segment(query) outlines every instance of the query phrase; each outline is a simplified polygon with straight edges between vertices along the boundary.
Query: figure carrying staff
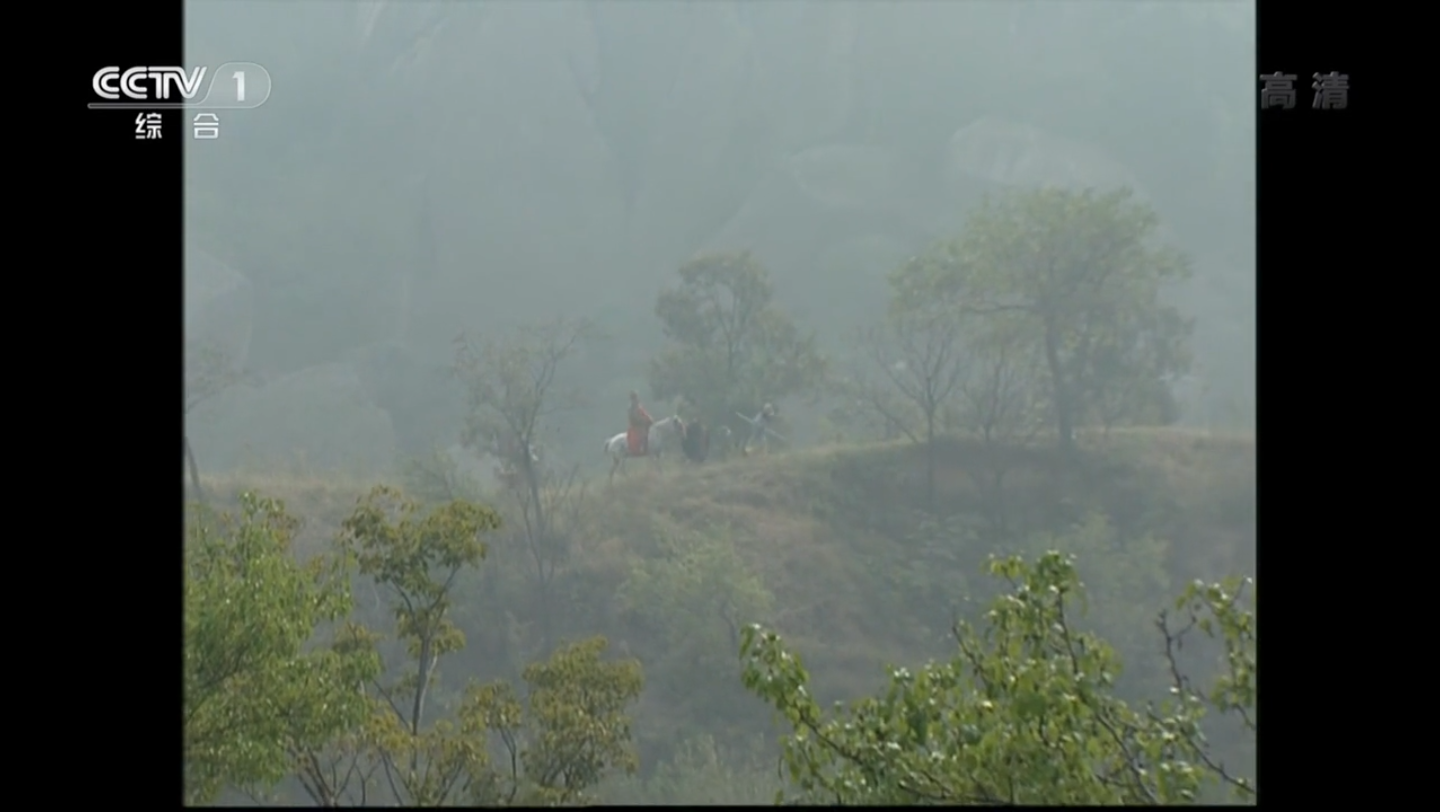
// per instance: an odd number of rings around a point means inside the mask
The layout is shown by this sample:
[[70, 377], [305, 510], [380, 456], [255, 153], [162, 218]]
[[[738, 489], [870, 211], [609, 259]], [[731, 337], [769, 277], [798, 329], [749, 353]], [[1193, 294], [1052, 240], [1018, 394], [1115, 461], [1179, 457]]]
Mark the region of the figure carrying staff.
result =
[[752, 444], [759, 443], [762, 451], [768, 450], [768, 437], [772, 436], [784, 440], [770, 428], [779, 411], [773, 404], [767, 402], [759, 413], [753, 419], [740, 413], [739, 416], [751, 424], [751, 431], [742, 448], [742, 455], [748, 456]]

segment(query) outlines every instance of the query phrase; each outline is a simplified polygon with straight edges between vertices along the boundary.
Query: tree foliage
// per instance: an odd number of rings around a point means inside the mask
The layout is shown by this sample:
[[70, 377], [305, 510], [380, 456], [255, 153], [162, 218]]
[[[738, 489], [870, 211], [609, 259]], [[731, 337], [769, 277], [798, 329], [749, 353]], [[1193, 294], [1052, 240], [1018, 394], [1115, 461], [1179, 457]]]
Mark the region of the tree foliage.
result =
[[967, 340], [966, 365], [959, 384], [957, 402], [950, 404], [945, 424], [977, 440], [990, 452], [1001, 446], [1012, 448], [1028, 445], [1051, 418], [1043, 387], [1044, 366], [1042, 353], [1027, 337], [1024, 325], [1015, 319], [1006, 320], [995, 318], [987, 325], [973, 325]]
[[463, 334], [456, 338], [453, 373], [464, 386], [468, 396], [468, 407], [462, 439], [465, 445], [503, 451], [504, 460], [522, 468], [539, 457], [536, 448], [547, 417], [576, 408], [584, 402], [579, 391], [559, 384], [559, 369], [598, 333], [590, 322], [560, 319], [526, 326], [506, 337], [480, 337]]
[[[598, 637], [561, 647], [524, 670], [524, 696], [504, 681], [448, 689], [438, 678], [440, 659], [463, 648], [466, 638], [450, 617], [458, 574], [481, 564], [487, 549], [482, 537], [500, 528], [499, 516], [483, 506], [459, 500], [427, 509], [396, 491], [380, 486], [365, 496], [342, 524], [339, 552], [299, 564], [288, 547], [298, 524], [277, 502], [245, 494], [240, 515], [194, 525], [186, 550], [185, 749], [186, 799], [193, 803], [212, 802], [227, 785], [258, 794], [291, 775], [319, 807], [395, 803], [421, 806], [579, 803], [608, 774], [636, 769], [628, 710], [644, 685], [638, 661], [603, 659], [606, 641]], [[393, 624], [386, 635], [346, 622], [322, 645], [315, 631], [344, 620], [351, 610], [349, 577], [369, 578], [388, 595]]]
[[559, 382], [560, 369], [601, 333], [590, 321], [560, 319], [525, 327], [504, 339], [458, 337], [453, 370], [468, 392], [468, 411], [461, 441], [468, 447], [486, 449], [500, 460], [499, 478], [508, 508], [513, 506], [511, 531], [528, 562], [546, 647], [551, 643], [552, 617], [550, 591], [556, 572], [569, 554], [573, 534], [585, 505], [587, 492], [575, 466], [562, 471], [539, 446], [548, 418], [585, 403], [580, 391]]
[[[627, 705], [637, 697], [643, 683], [638, 662], [603, 662], [604, 639], [596, 638], [559, 649], [546, 661], [529, 665], [523, 675], [530, 688], [523, 702], [509, 682], [471, 683], [447, 696], [438, 678], [440, 658], [463, 649], [466, 638], [450, 617], [458, 575], [480, 565], [487, 552], [482, 536], [501, 529], [501, 517], [487, 507], [459, 500], [428, 509], [391, 488], [379, 487], [363, 498], [341, 527], [345, 554], [357, 562], [359, 571], [387, 592], [395, 626], [388, 636], [404, 645], [403, 654], [365, 686], [371, 714], [353, 731], [299, 757], [294, 767], [312, 799], [321, 805], [365, 804], [378, 797], [416, 806], [528, 804], [577, 801], [611, 769], [634, 769]], [[357, 632], [351, 636], [357, 648], [375, 649], [383, 635]]]
[[418, 733], [409, 733], [383, 710], [374, 727], [374, 746], [386, 765], [392, 796], [413, 806], [482, 805], [557, 805], [584, 802], [593, 788], [612, 772], [633, 773], [639, 764], [632, 745], [628, 706], [636, 700], [644, 684], [639, 662], [602, 660], [607, 644], [602, 636], [558, 648], [548, 660], [527, 665], [523, 675], [529, 691], [523, 701], [509, 682], [470, 683], [463, 691], [452, 716], [437, 720]]
[[813, 334], [805, 333], [773, 301], [773, 289], [767, 270], [748, 253], [702, 256], [679, 268], [680, 285], [660, 292], [655, 309], [670, 344], [651, 362], [650, 383], [655, 398], [683, 397], [710, 426], [727, 424], [744, 429], [734, 413], [754, 414], [763, 403], [813, 394], [824, 378], [826, 366]]
[[477, 566], [487, 553], [481, 535], [501, 528], [500, 516], [488, 508], [458, 500], [427, 512], [416, 502], [403, 498], [396, 490], [380, 486], [367, 495], [342, 525], [344, 538], [358, 562], [360, 574], [371, 577], [391, 594], [396, 637], [403, 642], [418, 668], [401, 683], [413, 697], [407, 709], [398, 712], [413, 735], [422, 727], [425, 700], [438, 659], [464, 646], [464, 635], [448, 616], [453, 602], [451, 588], [462, 569]]
[[452, 589], [461, 571], [478, 566], [487, 553], [481, 535], [501, 528], [501, 518], [488, 508], [458, 500], [429, 510], [389, 488], [377, 487], [364, 497], [342, 525], [342, 541], [358, 562], [360, 572], [388, 592], [395, 625], [391, 635], [405, 646], [406, 660], [391, 667], [391, 680], [371, 682], [377, 698], [365, 743], [380, 766], [391, 794], [402, 803], [430, 806], [473, 800], [491, 785], [484, 726], [463, 711], [474, 710], [474, 699], [465, 706], [458, 720], [443, 718], [426, 725], [426, 703], [436, 685], [439, 659], [464, 647], [465, 637], [449, 616], [453, 603]]
[[185, 550], [184, 617], [184, 764], [187, 803], [211, 802], [224, 786], [252, 787], [274, 783], [287, 773], [293, 751], [319, 747], [344, 730], [360, 724], [369, 712], [368, 702], [355, 689], [379, 671], [373, 652], [331, 645], [315, 645], [318, 627], [342, 619], [352, 609], [348, 582], [335, 561], [321, 558], [303, 565], [294, 558], [290, 546], [299, 523], [277, 501], [247, 493], [242, 495], [239, 515], [214, 516], [204, 511], [189, 528]]
[[949, 303], [953, 313], [971, 324], [977, 351], [1024, 348], [1038, 360], [1049, 412], [1063, 448], [1072, 446], [1075, 427], [1089, 423], [1164, 423], [1176, 417], [1170, 382], [1188, 369], [1191, 323], [1160, 298], [1163, 285], [1189, 277], [1189, 261], [1177, 250], [1152, 244], [1159, 218], [1149, 206], [1134, 201], [1128, 189], [1104, 193], [1044, 188], [988, 200], [971, 216], [960, 235], [901, 267], [892, 278], [898, 309], [933, 307], [937, 301]]
[[[851, 804], [1184, 804], [1198, 802], [1205, 787], [1224, 783], [1243, 799], [1255, 800], [1255, 785], [1232, 774], [1212, 757], [1200, 725], [1207, 711], [1235, 713], [1254, 731], [1255, 631], [1251, 582], [1191, 586], [1176, 603], [1190, 624], [1176, 630], [1168, 613], [1157, 619], [1174, 679], [1171, 698], [1135, 708], [1115, 697], [1112, 688], [1121, 665], [1112, 648], [1097, 636], [1074, 629], [1075, 604], [1084, 597], [1072, 559], [1051, 551], [1030, 562], [1018, 557], [993, 561], [991, 570], [1011, 586], [985, 613], [983, 630], [956, 623], [957, 655], [948, 662], [928, 664], [919, 670], [892, 669], [886, 691], [825, 713], [812, 696], [803, 664], [773, 632], [748, 628], [742, 649], [747, 687], [774, 706], [795, 731], [783, 741], [785, 763], [800, 802]], [[1223, 642], [1226, 667], [1212, 690], [1198, 690], [1175, 667], [1174, 650], [1193, 627]]]
[[761, 579], [751, 571], [737, 553], [732, 541], [721, 531], [675, 533], [662, 538], [664, 553], [635, 563], [619, 594], [622, 605], [655, 627], [665, 644], [666, 656], [691, 667], [700, 662], [710, 668], [725, 669], [734, 662], [723, 653], [735, 650], [745, 625], [771, 615], [774, 598]]
[[1087, 513], [1063, 532], [1026, 533], [1016, 540], [1016, 547], [1035, 557], [1053, 550], [1074, 559], [1087, 596], [1095, 596], [1084, 605], [1084, 617], [1075, 619], [1075, 628], [1103, 633], [1105, 640], [1125, 662], [1126, 668], [1117, 675], [1117, 691], [1125, 696], [1143, 695], [1143, 687], [1156, 685], [1164, 667], [1154, 635], [1154, 608], [1165, 604], [1175, 594], [1167, 566], [1172, 547], [1166, 539], [1150, 534], [1123, 530], [1100, 510]]
[[962, 385], [969, 365], [961, 322], [941, 304], [914, 302], [892, 308], [883, 324], [861, 333], [860, 340], [883, 383], [865, 383], [863, 378], [857, 380], [856, 394], [913, 442], [923, 444], [926, 450], [926, 505], [931, 511], [935, 508], [936, 440], [943, 430], [947, 407]]
[[528, 745], [519, 751], [520, 760], [540, 799], [553, 804], [579, 801], [613, 768], [632, 773], [638, 768], [638, 759], [631, 744], [631, 723], [625, 708], [639, 697], [644, 682], [638, 661], [605, 662], [600, 659], [608, 644], [603, 637], [596, 637], [559, 649], [547, 662], [532, 664], [525, 669], [524, 678], [529, 686], [529, 721], [532, 733]]

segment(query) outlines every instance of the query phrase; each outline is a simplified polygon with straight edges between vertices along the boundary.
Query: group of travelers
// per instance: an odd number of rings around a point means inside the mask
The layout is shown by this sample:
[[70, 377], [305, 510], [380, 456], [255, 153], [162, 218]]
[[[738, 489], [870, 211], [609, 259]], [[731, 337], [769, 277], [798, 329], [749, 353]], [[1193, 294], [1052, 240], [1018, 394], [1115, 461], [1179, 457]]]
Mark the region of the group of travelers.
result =
[[[649, 433], [655, 421], [641, 403], [638, 392], [631, 390], [627, 435], [627, 454], [633, 457], [649, 455]], [[696, 462], [703, 462], [708, 453], [709, 441], [709, 430], [698, 420], [680, 421], [680, 432], [682, 447], [687, 457]], [[778, 413], [774, 405], [767, 402], [754, 418], [746, 418], [751, 424], [751, 429], [742, 446], [742, 454], [748, 455], [750, 447], [757, 444], [765, 448], [768, 436], [773, 434], [771, 427]]]

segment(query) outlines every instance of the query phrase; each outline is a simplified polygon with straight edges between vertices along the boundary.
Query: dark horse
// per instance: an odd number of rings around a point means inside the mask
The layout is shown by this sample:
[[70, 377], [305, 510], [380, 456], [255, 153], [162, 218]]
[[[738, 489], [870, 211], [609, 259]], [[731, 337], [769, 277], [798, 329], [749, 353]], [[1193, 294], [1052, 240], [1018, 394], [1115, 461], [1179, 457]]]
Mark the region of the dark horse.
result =
[[681, 448], [686, 458], [697, 464], [705, 462], [709, 452], [709, 434], [708, 430], [699, 419], [683, 423], [681, 439]]

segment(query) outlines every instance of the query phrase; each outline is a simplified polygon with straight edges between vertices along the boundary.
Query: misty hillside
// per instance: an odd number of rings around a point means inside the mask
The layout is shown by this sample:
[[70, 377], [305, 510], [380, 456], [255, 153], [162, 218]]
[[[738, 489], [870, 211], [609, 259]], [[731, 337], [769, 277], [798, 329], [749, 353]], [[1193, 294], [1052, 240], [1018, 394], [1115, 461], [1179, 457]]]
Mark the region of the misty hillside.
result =
[[193, 0], [185, 5], [187, 64], [260, 63], [274, 86], [261, 108], [221, 112], [220, 138], [186, 144], [185, 351], [185, 782], [187, 803], [439, 806], [764, 803], [915, 804], [1159, 805], [1254, 799], [1255, 364], [1254, 2], [571, 0]]
[[[1173, 590], [1189, 581], [1252, 569], [1255, 552], [1255, 476], [1253, 439], [1176, 431], [1128, 431], [1085, 441], [1092, 455], [1084, 468], [1057, 472], [1043, 450], [1016, 457], [1004, 510], [985, 499], [983, 449], [960, 441], [945, 444], [940, 481], [948, 517], [937, 524], [925, 520], [916, 485], [924, 474], [920, 450], [904, 445], [824, 448], [665, 473], [641, 466], [586, 496], [586, 539], [566, 554], [551, 586], [541, 595], [526, 550], [501, 542], [462, 592], [456, 610], [468, 647], [443, 669], [442, 680], [503, 675], [534, 654], [543, 600], [555, 640], [601, 634], [644, 665], [648, 686], [636, 714], [636, 735], [646, 773], [661, 771], [698, 742], [723, 756], [719, 765], [689, 764], [680, 785], [613, 785], [608, 802], [648, 797], [647, 803], [768, 802], [773, 789], [745, 796], [703, 782], [718, 780], [711, 768], [755, 770], [744, 779], [772, 788], [770, 714], [739, 687], [732, 628], [751, 619], [782, 627], [806, 659], [824, 702], [875, 691], [886, 664], [916, 663], [947, 654], [952, 619], [971, 616], [994, 592], [980, 574], [987, 556], [1005, 551], [983, 541], [985, 526], [1001, 520], [1026, 533], [1062, 532], [1103, 514], [1114, 532], [1073, 538], [1064, 548], [1080, 556], [1082, 576], [1094, 593], [1087, 618], [1119, 644], [1128, 668], [1123, 690], [1143, 694], [1162, 678], [1151, 634], [1153, 617]], [[281, 497], [307, 522], [299, 543], [302, 557], [328, 548], [333, 533], [371, 482], [289, 474], [240, 476], [211, 481], [210, 490], [229, 496], [250, 488]], [[476, 495], [465, 478], [431, 469], [411, 472], [410, 485], [434, 498]], [[1247, 763], [1255, 756], [1227, 729], [1218, 734], [1223, 754]], [[633, 601], [638, 585], [648, 585], [646, 605]]]

